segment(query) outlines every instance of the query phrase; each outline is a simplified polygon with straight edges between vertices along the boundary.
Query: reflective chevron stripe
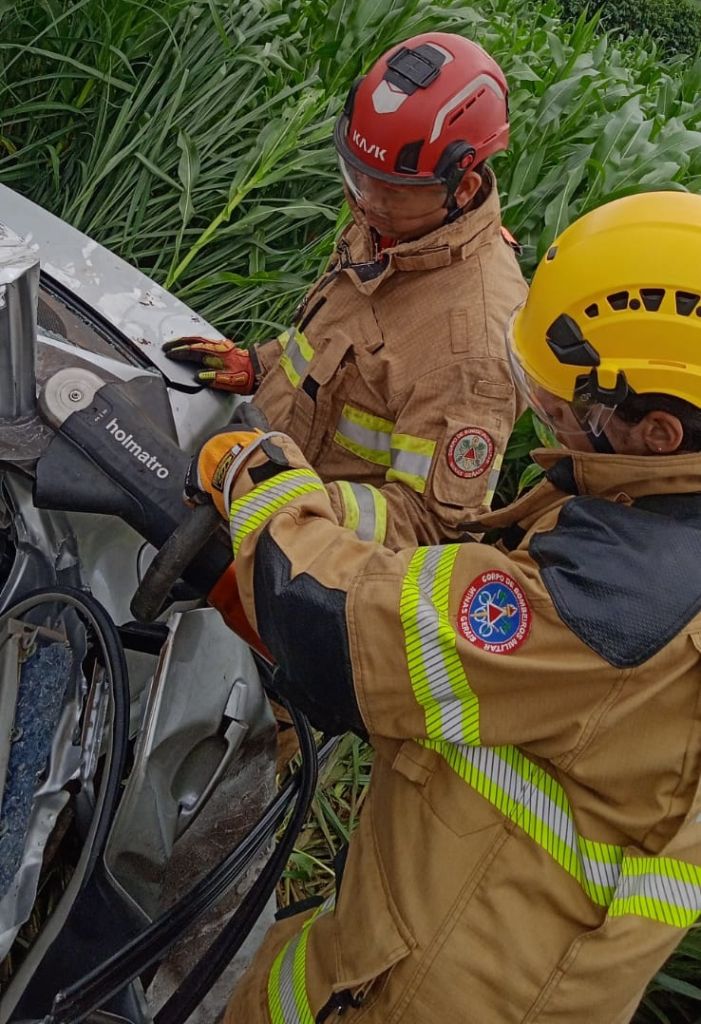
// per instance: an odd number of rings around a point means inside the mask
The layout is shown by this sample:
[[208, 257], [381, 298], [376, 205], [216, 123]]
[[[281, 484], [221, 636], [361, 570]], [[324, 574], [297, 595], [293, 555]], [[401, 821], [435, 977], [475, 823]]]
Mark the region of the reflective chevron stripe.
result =
[[344, 520], [342, 525], [354, 531], [359, 539], [384, 543], [387, 523], [387, 502], [380, 490], [370, 485], [338, 481], [338, 485], [344, 505]]
[[451, 577], [459, 545], [446, 545], [441, 547], [419, 548], [411, 559], [403, 584], [400, 602], [400, 614], [404, 632], [408, 671], [416, 700], [424, 710], [427, 735], [432, 739], [463, 743], [480, 744], [478, 699], [470, 686], [456, 649], [456, 633], [449, 616], [448, 602]]
[[614, 899], [609, 908], [609, 914], [613, 916], [632, 914], [649, 918], [681, 928], [687, 928], [694, 924], [701, 914], [701, 867], [666, 857], [625, 858], [622, 867], [621, 878]]
[[419, 493], [424, 493], [436, 446], [435, 441], [400, 433], [392, 433], [390, 444], [391, 467], [388, 471], [386, 477], [388, 481], [397, 480], [406, 484]]
[[275, 959], [268, 978], [268, 1007], [272, 1024], [314, 1024], [314, 1016], [309, 1003], [306, 987], [306, 953], [310, 927], [320, 915], [331, 910], [335, 901], [333, 897], [319, 907], [315, 912], [304, 924], [300, 933], [286, 944]]
[[627, 857], [622, 847], [588, 839], [578, 833], [570, 804], [563, 788], [550, 774], [513, 747], [487, 748], [429, 740], [422, 740], [423, 745], [438, 752], [458, 775], [506, 817], [515, 823], [577, 881], [593, 902], [607, 909], [611, 916], [636, 915], [681, 928], [688, 927], [701, 916], [701, 867], [666, 857]]
[[335, 443], [370, 463], [390, 467], [390, 439], [394, 424], [390, 421], [345, 404], [339, 419], [334, 437]]
[[308, 366], [314, 355], [314, 351], [305, 335], [296, 328], [291, 328], [278, 336], [278, 340], [283, 350], [280, 360], [280, 364], [293, 387], [297, 388], [306, 374]]
[[311, 469], [296, 469], [284, 472], [261, 483], [254, 490], [233, 502], [231, 506], [229, 520], [235, 558], [245, 537], [265, 523], [267, 519], [287, 504], [303, 494], [325, 489], [319, 478]]

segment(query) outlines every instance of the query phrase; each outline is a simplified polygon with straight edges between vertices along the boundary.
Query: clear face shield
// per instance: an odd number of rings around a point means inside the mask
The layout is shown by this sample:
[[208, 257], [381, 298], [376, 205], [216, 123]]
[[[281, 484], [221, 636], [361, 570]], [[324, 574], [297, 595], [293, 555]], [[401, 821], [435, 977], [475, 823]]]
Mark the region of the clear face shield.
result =
[[594, 399], [589, 392], [587, 382], [577, 389], [572, 400], [568, 401], [549, 392], [532, 377], [522, 365], [513, 341], [513, 317], [507, 335], [507, 350], [511, 371], [516, 385], [524, 399], [536, 415], [564, 446], [577, 449], [597, 447], [592, 438], [597, 439], [602, 436], [608, 423], [616, 412], [617, 404], [606, 405]]

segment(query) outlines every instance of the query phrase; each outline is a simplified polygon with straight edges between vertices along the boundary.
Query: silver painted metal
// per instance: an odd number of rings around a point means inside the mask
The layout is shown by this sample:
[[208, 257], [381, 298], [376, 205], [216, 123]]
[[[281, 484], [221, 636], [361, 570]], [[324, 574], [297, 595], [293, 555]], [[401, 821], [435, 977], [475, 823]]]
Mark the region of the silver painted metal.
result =
[[[132, 770], [110, 836], [105, 859], [112, 876], [148, 914], [156, 914], [161, 898], [161, 887], [175, 843], [202, 810], [224, 774], [230, 769], [246, 737], [273, 723], [262, 693], [253, 659], [246, 645], [232, 642], [231, 634], [216, 611], [209, 608], [171, 615], [169, 622], [169, 635], [147, 693]], [[222, 664], [227, 663], [227, 683], [222, 679]], [[193, 670], [193, 658], [197, 656], [196, 679]]]
[[139, 352], [162, 373], [166, 380], [196, 390], [190, 369], [166, 358], [160, 349], [163, 343], [178, 336], [193, 335], [221, 338], [221, 334], [191, 309], [156, 283], [95, 241], [7, 187], [0, 184], [0, 219], [25, 239], [29, 247], [40, 256], [42, 271], [70, 291], [128, 338]]

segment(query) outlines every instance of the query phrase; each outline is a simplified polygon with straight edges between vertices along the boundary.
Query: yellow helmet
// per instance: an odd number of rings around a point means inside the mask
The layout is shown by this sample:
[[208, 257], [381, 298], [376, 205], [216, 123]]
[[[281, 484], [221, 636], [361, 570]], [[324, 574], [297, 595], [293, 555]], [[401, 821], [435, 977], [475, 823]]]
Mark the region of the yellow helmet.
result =
[[629, 394], [661, 393], [678, 397], [701, 408], [701, 196], [680, 192], [656, 192], [618, 199], [583, 216], [556, 239], [536, 271], [527, 301], [515, 314], [510, 327], [509, 346], [516, 376], [524, 375], [544, 390], [570, 403], [578, 397], [612, 410]]

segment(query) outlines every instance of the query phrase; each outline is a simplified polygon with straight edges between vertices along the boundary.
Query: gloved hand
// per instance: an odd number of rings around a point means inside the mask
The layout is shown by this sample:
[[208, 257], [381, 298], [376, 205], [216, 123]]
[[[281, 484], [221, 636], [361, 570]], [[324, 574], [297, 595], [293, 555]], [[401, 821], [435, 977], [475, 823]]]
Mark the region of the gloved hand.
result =
[[163, 350], [167, 357], [176, 361], [189, 362], [211, 368], [195, 374], [195, 380], [212, 388], [238, 394], [249, 395], [253, 393], [255, 386], [255, 371], [249, 352], [237, 346], [233, 341], [225, 339], [220, 340], [208, 339], [198, 336], [186, 336], [166, 342], [163, 346]]
[[229, 516], [231, 487], [238, 472], [259, 440], [267, 436], [262, 430], [224, 430], [214, 435], [206, 441], [192, 460], [185, 483], [185, 492], [187, 497], [196, 501], [204, 494], [209, 495], [220, 514], [227, 520]]

